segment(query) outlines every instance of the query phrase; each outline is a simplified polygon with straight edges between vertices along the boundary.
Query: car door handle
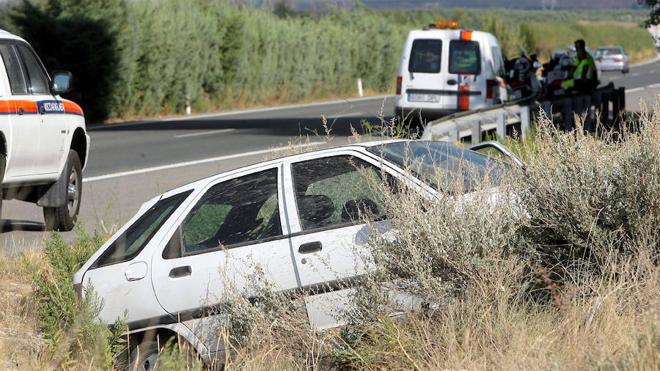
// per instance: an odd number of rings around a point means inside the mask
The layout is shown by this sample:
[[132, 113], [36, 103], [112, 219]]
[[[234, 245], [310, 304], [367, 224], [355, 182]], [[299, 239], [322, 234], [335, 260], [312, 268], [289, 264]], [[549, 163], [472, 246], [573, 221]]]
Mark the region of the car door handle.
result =
[[311, 242], [303, 244], [299, 246], [299, 253], [304, 254], [320, 251], [322, 250], [322, 243], [318, 241], [314, 241], [316, 242]]
[[451, 79], [447, 81], [447, 84], [451, 86], [458, 84], [458, 81], [454, 79]]
[[177, 267], [172, 269], [169, 273], [169, 277], [172, 278], [179, 278], [187, 276], [190, 276], [192, 272], [191, 266], [180, 266], [182, 267]]

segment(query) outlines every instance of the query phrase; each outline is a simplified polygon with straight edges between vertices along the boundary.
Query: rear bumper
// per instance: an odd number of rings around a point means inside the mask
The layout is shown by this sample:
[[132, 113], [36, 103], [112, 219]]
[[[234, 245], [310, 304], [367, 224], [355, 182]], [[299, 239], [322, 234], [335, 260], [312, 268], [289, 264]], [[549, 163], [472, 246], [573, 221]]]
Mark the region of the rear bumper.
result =
[[396, 106], [394, 112], [394, 117], [401, 117], [411, 119], [417, 119], [421, 116], [422, 121], [426, 122], [438, 119], [458, 112], [458, 110], [454, 109], [441, 109], [419, 108], [407, 108]]
[[627, 68], [626, 64], [623, 62], [619, 62], [621, 63], [603, 63], [597, 64], [598, 68], [603, 71], [619, 71], [623, 70]]

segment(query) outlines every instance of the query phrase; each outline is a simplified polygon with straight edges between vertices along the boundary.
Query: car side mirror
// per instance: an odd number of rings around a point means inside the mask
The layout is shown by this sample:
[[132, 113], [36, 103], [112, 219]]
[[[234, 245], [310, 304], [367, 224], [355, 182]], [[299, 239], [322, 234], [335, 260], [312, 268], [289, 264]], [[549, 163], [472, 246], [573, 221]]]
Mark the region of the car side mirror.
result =
[[51, 86], [51, 89], [54, 94], [64, 94], [70, 91], [71, 87], [72, 74], [67, 71], [59, 71], [54, 73]]

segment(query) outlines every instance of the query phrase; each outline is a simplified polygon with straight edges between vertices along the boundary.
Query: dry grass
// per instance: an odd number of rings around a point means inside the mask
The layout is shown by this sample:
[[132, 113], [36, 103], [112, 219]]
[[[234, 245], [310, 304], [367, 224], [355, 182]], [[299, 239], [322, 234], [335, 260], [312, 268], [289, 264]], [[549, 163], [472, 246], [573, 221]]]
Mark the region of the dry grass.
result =
[[[403, 187], [395, 192], [380, 184], [389, 222], [397, 238], [373, 236], [368, 246], [378, 269], [365, 278], [355, 297], [350, 326], [318, 333], [309, 329], [302, 296], [291, 298], [263, 288], [255, 303], [237, 294], [219, 311], [227, 321], [222, 334], [230, 350], [225, 360], [227, 370], [296, 369], [348, 369], [352, 370], [411, 369], [624, 369], [657, 370], [660, 366], [660, 270], [660, 106], [641, 118], [641, 130], [626, 132], [616, 138], [557, 132], [542, 122], [533, 139], [519, 145], [518, 151], [525, 154], [527, 172], [513, 171], [503, 182], [495, 199], [487, 179], [470, 198], [445, 193], [433, 201]], [[29, 294], [40, 286], [33, 280], [34, 266], [58, 266], [38, 252], [20, 257], [0, 260], [0, 304], [9, 309], [0, 316], [1, 361], [4, 368], [31, 369], [43, 366], [73, 369], [96, 369], [105, 364], [89, 359], [98, 355], [98, 344], [79, 348], [81, 355], [61, 354], [63, 348], [49, 346], [38, 330], [37, 306], [48, 305]], [[384, 286], [422, 299], [420, 309], [391, 319], [392, 303]], [[177, 346], [163, 353], [164, 369], [200, 369]], [[73, 330], [61, 332], [67, 348], [82, 336]], [[61, 245], [52, 245], [49, 256], [68, 261]], [[79, 259], [95, 245], [78, 241]], [[88, 316], [73, 313], [74, 317], [90, 322]], [[96, 328], [75, 322], [81, 328]]]
[[41, 254], [32, 252], [18, 257], [0, 259], [0, 305], [3, 309], [0, 313], [0, 367], [9, 370], [24, 370], [40, 368], [40, 355], [46, 350], [46, 343], [39, 331], [35, 308], [30, 299], [34, 289], [28, 266], [34, 264], [40, 264], [43, 258]]

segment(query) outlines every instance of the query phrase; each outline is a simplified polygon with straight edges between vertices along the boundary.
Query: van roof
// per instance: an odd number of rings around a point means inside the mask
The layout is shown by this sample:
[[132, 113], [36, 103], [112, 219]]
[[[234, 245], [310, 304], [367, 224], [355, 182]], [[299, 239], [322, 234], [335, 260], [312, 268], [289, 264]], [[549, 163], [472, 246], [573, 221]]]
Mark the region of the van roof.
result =
[[448, 34], [455, 35], [460, 35], [461, 32], [467, 31], [471, 32], [474, 36], [490, 38], [495, 38], [493, 34], [483, 31], [472, 30], [464, 29], [442, 29], [431, 28], [427, 29], [419, 29], [410, 31], [410, 36], [420, 37], [422, 36], [426, 37], [433, 36], [439, 37], [444, 36]]

